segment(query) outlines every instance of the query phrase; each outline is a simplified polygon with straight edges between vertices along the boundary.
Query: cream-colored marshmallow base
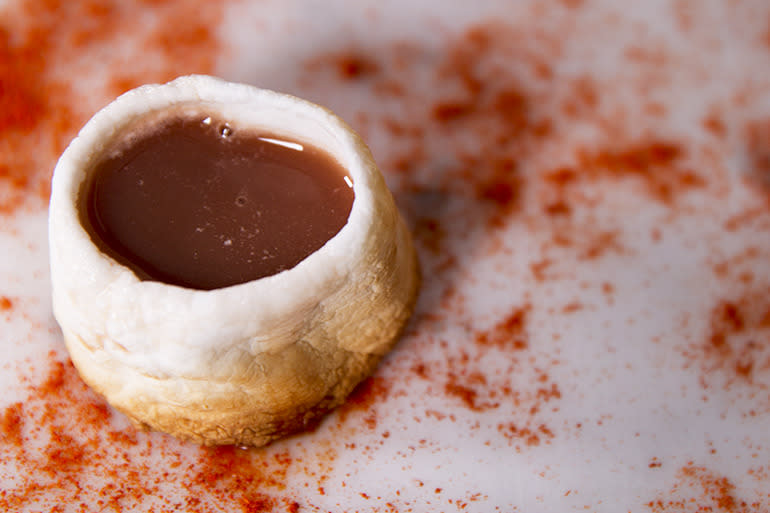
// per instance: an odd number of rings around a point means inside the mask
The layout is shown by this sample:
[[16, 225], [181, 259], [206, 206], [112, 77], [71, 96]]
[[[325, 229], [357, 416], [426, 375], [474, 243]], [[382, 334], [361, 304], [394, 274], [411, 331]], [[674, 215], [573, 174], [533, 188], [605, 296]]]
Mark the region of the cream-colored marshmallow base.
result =
[[[49, 218], [50, 255], [54, 314], [61, 327], [71, 358], [85, 381], [138, 424], [206, 444], [264, 444], [299, 429], [342, 402], [353, 388], [374, 370], [380, 358], [392, 347], [414, 308], [419, 285], [418, 265], [411, 237], [365, 144], [346, 124], [328, 110], [298, 98], [206, 76], [185, 76], [163, 85], [147, 85], [125, 93], [94, 116], [64, 152], [54, 170]], [[100, 252], [80, 223], [77, 202], [81, 184], [101, 153], [125, 130], [164, 110], [188, 108], [208, 112], [236, 127], [257, 127], [325, 149], [346, 168], [353, 182], [355, 198], [347, 224], [324, 246], [291, 269], [259, 280], [211, 291], [195, 290], [137, 278], [132, 271]]]

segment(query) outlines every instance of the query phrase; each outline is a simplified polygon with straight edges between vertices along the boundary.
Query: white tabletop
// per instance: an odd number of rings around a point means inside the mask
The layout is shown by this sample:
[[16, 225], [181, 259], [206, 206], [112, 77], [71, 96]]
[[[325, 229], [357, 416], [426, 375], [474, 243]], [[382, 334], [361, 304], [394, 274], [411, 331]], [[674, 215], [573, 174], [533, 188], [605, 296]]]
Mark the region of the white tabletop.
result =
[[[2, 2], [0, 20], [0, 336], [0, 509], [15, 511], [237, 511], [435, 511], [758, 512], [770, 510], [770, 44], [770, 6], [767, 2], [671, 1], [621, 3], [604, 0], [437, 2], [304, 1], [155, 2], [107, 6], [78, 0], [55, 7], [36, 1]], [[127, 87], [200, 71], [291, 93], [328, 106], [355, 127], [368, 142], [417, 241], [424, 282], [416, 313], [401, 342], [351, 400], [313, 430], [261, 449], [203, 449], [160, 434], [138, 431], [83, 384], [70, 364], [50, 308], [46, 223], [47, 185], [56, 157], [87, 117]]]

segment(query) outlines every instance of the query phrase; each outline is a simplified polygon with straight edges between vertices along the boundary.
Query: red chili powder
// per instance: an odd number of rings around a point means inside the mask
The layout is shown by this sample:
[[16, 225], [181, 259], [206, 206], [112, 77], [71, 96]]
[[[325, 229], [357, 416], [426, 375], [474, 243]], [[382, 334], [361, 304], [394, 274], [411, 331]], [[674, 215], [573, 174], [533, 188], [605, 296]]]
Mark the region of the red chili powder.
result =
[[580, 229], [570, 222], [570, 216], [581, 201], [580, 189], [594, 183], [634, 181], [642, 184], [651, 197], [671, 207], [675, 206], [676, 199], [687, 192], [704, 186], [706, 182], [697, 174], [682, 164], [686, 152], [680, 144], [663, 140], [635, 141], [628, 145], [616, 145], [611, 148], [590, 149], [584, 148], [577, 151], [578, 165], [561, 167], [541, 173], [543, 204], [543, 213], [554, 220], [554, 241], [560, 246], [573, 246], [576, 232], [580, 240], [594, 239], [591, 243], [581, 251], [582, 257], [590, 259], [598, 257], [610, 250], [622, 252], [622, 248], [617, 242], [618, 233], [614, 231], [602, 231], [592, 227]]
[[[521, 199], [526, 184], [520, 171], [518, 161], [527, 157], [540, 140], [550, 134], [550, 119], [539, 116], [532, 108], [532, 95], [514, 75], [507, 76], [487, 63], [495, 57], [496, 50], [504, 52], [514, 43], [515, 37], [509, 27], [490, 24], [472, 27], [453, 45], [448, 48], [446, 59], [437, 65], [436, 83], [453, 84], [458, 92], [452, 98], [436, 100], [431, 108], [429, 123], [437, 125], [435, 132], [448, 139], [447, 144], [459, 134], [473, 140], [472, 146], [458, 144], [456, 152], [460, 167], [457, 171], [462, 180], [482, 203], [486, 203], [490, 210], [490, 226], [496, 227], [504, 225], [521, 206]], [[528, 58], [532, 70], [538, 68], [531, 62], [542, 62], [541, 58]]]
[[5, 296], [0, 296], [0, 311], [8, 311], [12, 309], [13, 307], [13, 302], [9, 297]]
[[[602, 99], [598, 85], [584, 77], [576, 81], [573, 90], [555, 103], [566, 109], [560, 112], [540, 108], [558, 79], [549, 59], [557, 54], [558, 34], [547, 42], [515, 28], [493, 23], [477, 26], [447, 42], [433, 61], [410, 57], [402, 45], [386, 48], [375, 58], [364, 52], [340, 52], [310, 60], [306, 71], [317, 79], [326, 69], [337, 87], [366, 87], [402, 108], [383, 114], [363, 112], [360, 118], [380, 122], [388, 135], [387, 154], [380, 160], [383, 170], [399, 180], [395, 193], [414, 208], [415, 233], [425, 248], [426, 265], [437, 273], [426, 286], [439, 287], [449, 271], [439, 263], [453, 260], [451, 250], [470, 234], [453, 232], [452, 217], [439, 210], [419, 206], [426, 190], [425, 177], [431, 178], [430, 189], [460, 204], [475, 222], [472, 229], [496, 229], [519, 221], [538, 173], [532, 161], [546, 143], [558, 142], [558, 128], [563, 119], [591, 117]], [[45, 398], [31, 392], [32, 401], [7, 407], [2, 417], [4, 440], [32, 440], [29, 434], [35, 425], [58, 443], [44, 454], [68, 470], [58, 496], [81, 500], [85, 471], [112, 472], [112, 484], [103, 490], [108, 508], [116, 509], [139, 502], [140, 495], [156, 493], [159, 481], [188, 489], [182, 503], [174, 506], [194, 511], [205, 511], [200, 497], [213, 491], [230, 510], [264, 511], [274, 507], [296, 512], [300, 505], [279, 496], [287, 470], [294, 463], [290, 454], [271, 456], [270, 451], [204, 450], [189, 462], [178, 444], [162, 436], [110, 428], [111, 412], [84, 388], [79, 389], [89, 400], [62, 397], [62, 391], [80, 388], [66, 377], [73, 371], [66, 365]], [[428, 363], [418, 353], [408, 367], [416, 378], [438, 385], [431, 389], [449, 402], [479, 413], [489, 410], [510, 413], [511, 421], [498, 424], [497, 433], [512, 446], [534, 447], [555, 438], [555, 430], [542, 420], [545, 408], [557, 409], [562, 390], [548, 372], [555, 360], [537, 353], [529, 342], [530, 305], [505, 312], [491, 328], [440, 346], [445, 359]], [[576, 209], [586, 207], [573, 190], [600, 181], [639, 183], [654, 200], [674, 207], [679, 196], [706, 183], [685, 165], [689, 152], [683, 143], [667, 140], [630, 140], [612, 132], [621, 142], [577, 152], [576, 164], [550, 172], [544, 183], [559, 193], [538, 207], [552, 223], [564, 223]], [[343, 423], [356, 409], [366, 413], [364, 426], [373, 430], [378, 423], [375, 404], [393, 396], [393, 380], [376, 377], [364, 383], [339, 413]], [[51, 121], [48, 88], [64, 84], [41, 70], [35, 82], [44, 84], [43, 94], [31, 85], [17, 94], [34, 107], [36, 101], [46, 113], [29, 128], [17, 114], [9, 115], [22, 130], [65, 126], [66, 141], [74, 128], [63, 118]], [[211, 37], [201, 22], [183, 35], [178, 46], [164, 36], [146, 37], [146, 45], [156, 45], [176, 58], [203, 53], [204, 48], [190, 49], [198, 37]], [[592, 259], [619, 248], [614, 231], [601, 228], [588, 232], [589, 245], [580, 246], [578, 253]], [[100, 25], [107, 35], [127, 20], [97, 6], [74, 1], [75, 11], [91, 20], [110, 19], [114, 24]], [[0, 176], [25, 193], [29, 179], [47, 181], [48, 174], [17, 173], [13, 179], [8, 163], [0, 160]], [[25, 450], [3, 442], [2, 448], [34, 476], [42, 464], [29, 460]], [[429, 90], [452, 91], [437, 97], [421, 95], [410, 87], [415, 75], [427, 77]], [[131, 87], [144, 77], [115, 70], [112, 86], [115, 90]], [[94, 424], [62, 425], [66, 418], [80, 418], [79, 404], [89, 407]], [[32, 481], [14, 499], [32, 503], [23, 495], [59, 489]], [[73, 36], [68, 48], [85, 53], [92, 41], [86, 32]], [[536, 277], [545, 278], [553, 260], [544, 258], [530, 265]], [[96, 450], [104, 439], [118, 452], [105, 462]], [[140, 454], [160, 452], [167, 466], [160, 469]], [[426, 411], [426, 416], [453, 423], [452, 412]], [[500, 57], [519, 66], [513, 73], [493, 65]], [[490, 358], [507, 367], [500, 375], [487, 372]], [[47, 24], [45, 30], [66, 32], [68, 24]], [[533, 379], [519, 382], [513, 379], [519, 372], [531, 372]], [[62, 442], [73, 450], [69, 455], [56, 453]], [[648, 55], [637, 55], [642, 64], [657, 65]], [[160, 76], [171, 71], [173, 62], [166, 69], [150, 71]], [[96, 464], [80, 465], [80, 459], [92, 459]], [[725, 342], [732, 345], [734, 333], [727, 333]], [[17, 491], [12, 491], [0, 496], [5, 501]], [[20, 58], [16, 67], [28, 65]], [[131, 456], [121, 460], [121, 451]]]
[[[285, 487], [287, 471], [295, 464], [289, 453], [264, 450], [247, 450], [231, 447], [195, 449], [162, 434], [141, 432], [129, 427], [115, 428], [113, 414], [104, 401], [82, 382], [70, 362], [60, 362], [52, 352], [48, 357], [49, 370], [41, 383], [29, 386], [26, 400], [5, 407], [0, 414], [0, 477], [10, 484], [0, 491], [0, 510], [9, 511], [32, 507], [45, 508], [65, 503], [87, 511], [96, 507], [108, 511], [146, 509], [148, 502], [160, 505], [162, 510], [182, 510], [190, 512], [239, 511], [251, 513], [274, 511], [297, 511], [298, 505], [293, 499], [279, 495]], [[94, 476], [102, 476], [104, 481], [94, 480]]]
[[769, 51], [770, 49], [770, 20], [768, 23], [768, 27], [765, 31], [763, 41], [764, 39], [764, 43], [767, 47]]
[[716, 137], [722, 138], [726, 135], [727, 131], [726, 125], [723, 120], [719, 116], [715, 115], [711, 115], [703, 119], [702, 123], [704, 128], [709, 132]]
[[599, 87], [591, 77], [584, 76], [576, 78], [571, 84], [571, 94], [562, 101], [561, 113], [564, 117], [580, 119], [592, 115], [598, 107], [600, 102], [600, 93]]
[[579, 152], [580, 170], [586, 172], [592, 179], [632, 179], [640, 181], [644, 184], [647, 191], [652, 197], [668, 205], [672, 205], [677, 196], [688, 191], [705, 185], [705, 180], [689, 168], [684, 167], [680, 164], [686, 155], [684, 148], [679, 144], [663, 140], [653, 140], [634, 143], [626, 147], [598, 150], [583, 150]]
[[770, 331], [770, 294], [760, 290], [755, 292], [747, 291], [744, 296], [719, 301], [712, 309], [710, 317], [710, 331], [703, 345], [704, 369], [706, 373], [704, 384], [712, 383], [715, 374], [721, 375], [729, 386], [737, 382], [752, 383], [755, 371], [770, 367], [770, 356], [767, 336]]
[[[475, 354], [461, 352], [459, 356], [453, 355], [447, 358], [448, 364], [444, 393], [451, 398], [457, 399], [469, 410], [477, 412], [504, 408], [511, 411], [515, 419], [508, 423], [498, 425], [497, 430], [512, 445], [521, 450], [520, 442], [531, 447], [554, 438], [554, 431], [540, 420], [540, 412], [547, 407], [557, 408], [553, 402], [561, 399], [561, 390], [544, 369], [538, 369], [529, 348], [528, 337], [528, 318], [533, 306], [527, 304], [513, 309], [509, 314], [487, 331], [478, 332], [475, 336]], [[487, 374], [484, 362], [489, 357], [509, 363], [509, 368], [501, 374]], [[516, 382], [513, 377], [524, 370], [523, 365], [535, 365], [535, 377], [528, 378], [526, 386]]]
[[565, 6], [572, 9], [575, 9], [583, 6], [585, 2], [585, 0], [561, 0], [561, 3]]
[[[223, 50], [214, 32], [220, 21], [225, 3], [195, 1], [141, 2], [137, 3], [113, 2], [29, 0], [4, 7], [0, 22], [0, 214], [9, 215], [21, 207], [44, 206], [48, 198], [50, 177], [56, 158], [92, 112], [126, 89], [147, 82], [166, 81], [181, 74], [213, 71], [216, 58]], [[87, 81], [91, 74], [100, 75], [106, 69], [112, 81], [106, 90], [90, 87], [87, 99], [77, 92], [79, 77]], [[128, 55], [122, 50], [113, 55], [102, 50], [113, 47], [129, 50]]]
[[340, 52], [340, 53], [322, 55], [306, 62], [306, 69], [315, 73], [319, 73], [324, 71], [324, 69], [332, 69], [340, 80], [347, 81], [353, 81], [375, 76], [380, 72], [380, 66], [377, 61], [363, 53]]
[[544, 258], [530, 264], [530, 269], [533, 275], [538, 282], [544, 282], [548, 277], [546, 271], [553, 263], [552, 259]]
[[748, 123], [745, 129], [746, 148], [749, 166], [745, 174], [748, 178], [749, 183], [754, 185], [767, 196], [770, 203], [770, 120], [762, 120]]
[[[450, 397], [454, 397], [460, 400], [464, 406], [473, 411], [480, 412], [500, 407], [500, 401], [496, 399], [498, 396], [495, 390], [489, 390], [489, 383], [485, 375], [479, 371], [474, 371], [461, 374], [449, 373], [444, 389], [445, 393]], [[481, 392], [486, 392], [483, 396]]]
[[574, 184], [577, 183], [580, 177], [578, 170], [570, 167], [561, 167], [544, 173], [543, 179], [557, 189], [562, 189]]
[[356, 412], [364, 415], [363, 420], [364, 424], [368, 429], [373, 430], [377, 427], [377, 423], [376, 404], [386, 400], [390, 394], [390, 383], [382, 377], [376, 375], [368, 378], [358, 385], [354, 391], [338, 409], [338, 413], [340, 422], [345, 422], [350, 414]]
[[0, 431], [6, 443], [16, 445], [20, 445], [23, 441], [21, 431], [23, 422], [22, 417], [23, 407], [21, 402], [17, 402], [12, 404], [3, 410], [0, 420]]
[[534, 428], [526, 427], [519, 427], [513, 422], [503, 423], [498, 425], [498, 432], [503, 436], [510, 441], [517, 440], [522, 440], [528, 447], [538, 446], [545, 441], [546, 442], [554, 438], [554, 433], [546, 426], [542, 424]]
[[682, 513], [694, 511], [707, 511], [717, 513], [758, 513], [767, 511], [768, 505], [763, 497], [751, 501], [740, 496], [734, 483], [727, 478], [705, 467], [689, 463], [678, 471], [676, 480], [670, 491], [663, 497], [650, 501], [646, 504], [649, 509], [655, 513]]
[[[593, 207], [602, 202], [601, 191], [608, 186], [640, 185], [650, 198], [664, 204], [673, 210], [677, 207], [679, 198], [691, 191], [706, 186], [706, 181], [686, 166], [686, 153], [684, 145], [666, 140], [638, 140], [628, 143], [622, 143], [622, 137], [618, 136], [619, 141], [595, 148], [580, 147], [575, 151], [577, 163], [573, 166], [561, 166], [538, 173], [539, 184], [535, 185], [542, 215], [536, 222], [537, 229], [542, 233], [550, 233], [552, 247], [571, 248], [579, 260], [595, 260], [612, 253], [621, 255], [627, 252], [621, 241], [622, 230], [617, 227], [605, 228], [593, 218]], [[534, 274], [541, 282], [544, 276], [541, 272]], [[578, 209], [582, 215], [572, 216]], [[585, 191], [593, 191], [588, 197]]]
[[563, 306], [561, 312], [567, 314], [572, 313], [583, 310], [585, 307], [581, 302], [573, 301]]
[[522, 350], [528, 347], [526, 328], [527, 317], [532, 309], [532, 305], [528, 304], [524, 306], [516, 308], [505, 318], [494, 326], [490, 331], [481, 332], [476, 335], [476, 342], [481, 345], [494, 345], [503, 350]]

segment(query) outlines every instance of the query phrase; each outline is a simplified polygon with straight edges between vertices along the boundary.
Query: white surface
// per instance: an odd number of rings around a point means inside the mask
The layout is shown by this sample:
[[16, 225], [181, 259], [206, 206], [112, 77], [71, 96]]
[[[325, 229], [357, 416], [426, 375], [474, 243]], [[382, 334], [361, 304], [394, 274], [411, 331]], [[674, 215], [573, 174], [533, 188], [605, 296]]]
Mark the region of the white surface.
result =
[[[317, 430], [248, 454], [254, 465], [278, 476], [259, 490], [267, 496], [295, 500], [302, 511], [650, 511], [765, 511], [769, 510], [770, 329], [757, 320], [770, 306], [770, 211], [766, 192], [750, 177], [756, 165], [746, 126], [770, 118], [770, 16], [766, 2], [653, 2], [626, 4], [588, 0], [571, 9], [568, 2], [355, 2], [245, 2], [229, 7], [222, 30], [231, 47], [219, 57], [219, 75], [293, 93], [328, 106], [357, 128], [369, 144], [418, 240], [425, 282], [415, 321], [375, 376], [385, 389], [372, 404], [346, 408], [327, 419]], [[1, 368], [2, 406], [22, 398], [47, 367], [34, 356], [64, 349], [50, 314], [44, 213], [21, 211], [0, 223], [0, 294], [13, 298], [14, 309], [0, 315], [0, 340], [7, 361]], [[192, 511], [247, 511], [235, 480], [226, 505], [201, 483], [188, 484], [186, 474], [201, 467], [201, 451], [155, 434], [139, 434], [136, 446], [115, 445], [99, 433], [100, 451], [126, 453], [97, 463], [131, 482], [121, 464], [147, 469], [146, 481], [161, 480], [154, 492], [120, 499], [125, 510], [171, 509], [177, 499], [201, 498]], [[675, 193], [672, 203], [661, 202], [636, 174], [586, 179], [569, 188], [570, 218], [550, 218], [542, 213], [556, 190], [541, 177], [560, 165], [588, 173], [579, 151], [623, 150], [648, 140], [675, 141], [685, 153], [672, 164], [651, 170], [660, 178], [689, 167], [707, 183]], [[477, 101], [488, 101], [507, 88], [524, 91], [528, 117], [551, 119], [551, 131], [542, 138], [509, 125], [500, 110], [484, 109], [443, 125], [432, 119], [431, 108], [441, 98], [464, 99], [463, 76], [446, 67], [469, 46], [462, 27], [478, 22], [493, 39], [487, 50], [469, 52], [482, 86]], [[494, 157], [514, 157], [523, 183], [519, 208], [498, 210], [475, 191]], [[713, 312], [723, 300], [739, 302], [747, 319], [745, 329], [727, 336], [733, 352], [718, 358], [708, 351]], [[531, 305], [525, 324], [526, 349], [478, 344], [476, 338], [525, 304]], [[63, 478], [80, 483], [82, 489], [26, 503], [25, 510], [36, 511], [74, 497], [65, 510], [100, 510], [93, 475], [63, 471]], [[329, 52], [363, 54], [379, 63], [379, 72], [345, 81], [323, 56]], [[0, 456], [0, 488], [9, 494], [18, 489], [15, 463]], [[749, 339], [754, 367], [748, 379], [732, 371]], [[456, 382], [477, 392], [475, 410], [446, 387]], [[596, 105], [587, 104], [574, 94], [582, 78], [595, 85]], [[725, 135], [717, 136], [704, 129], [703, 120], [713, 114], [723, 120]], [[539, 433], [539, 445], [506, 430], [508, 423]], [[613, 232], [615, 242], [586, 259], [596, 239]], [[446, 235], [436, 238], [425, 226], [425, 218], [435, 218]], [[422, 135], [388, 129], [394, 122], [422, 129]], [[132, 431], [117, 413], [109, 430]], [[490, 138], [515, 132], [513, 140], [496, 146]], [[550, 259], [539, 281], [531, 265]], [[491, 212], [503, 212], [500, 228], [488, 224]], [[381, 92], [393, 82], [404, 89], [401, 96]], [[398, 171], [399, 160], [412, 155], [409, 172]], [[548, 64], [551, 76], [538, 76], [537, 62]], [[41, 472], [32, 464], [22, 464], [21, 474]], [[288, 453], [289, 465], [275, 465], [275, 457]], [[542, 391], [554, 386], [560, 393], [545, 400]], [[512, 397], [489, 397], [508, 386]], [[564, 235], [574, 238], [567, 246], [553, 242]], [[563, 109], [571, 100], [577, 104], [573, 116]], [[730, 263], [725, 273], [714, 272], [721, 262]], [[737, 229], [724, 228], [738, 218]]]

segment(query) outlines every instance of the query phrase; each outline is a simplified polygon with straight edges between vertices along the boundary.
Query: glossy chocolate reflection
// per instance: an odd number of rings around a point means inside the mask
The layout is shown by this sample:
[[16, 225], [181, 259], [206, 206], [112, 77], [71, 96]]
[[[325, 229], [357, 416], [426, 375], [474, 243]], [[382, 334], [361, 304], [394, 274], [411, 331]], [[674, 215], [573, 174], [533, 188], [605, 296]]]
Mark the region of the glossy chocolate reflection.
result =
[[275, 135], [248, 129], [236, 129], [209, 116], [173, 116], [107, 150], [91, 172], [80, 195], [80, 219], [101, 250], [131, 269], [142, 279], [207, 290], [243, 283], [291, 268], [322, 246], [346, 224], [354, 198], [352, 184], [345, 171], [335, 159], [320, 149]]

